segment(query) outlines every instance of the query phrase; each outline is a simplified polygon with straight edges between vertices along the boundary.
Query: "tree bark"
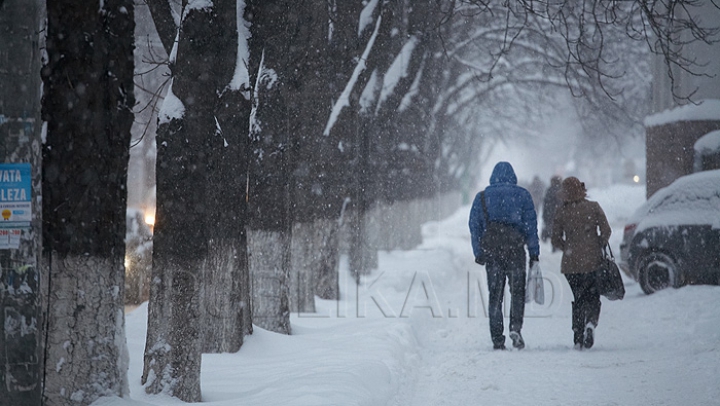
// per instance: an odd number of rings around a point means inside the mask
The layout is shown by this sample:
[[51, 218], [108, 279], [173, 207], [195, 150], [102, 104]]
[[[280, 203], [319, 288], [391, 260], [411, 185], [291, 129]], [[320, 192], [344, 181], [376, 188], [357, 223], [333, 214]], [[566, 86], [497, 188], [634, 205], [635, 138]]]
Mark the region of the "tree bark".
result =
[[[165, 103], [182, 103], [183, 111], [160, 124], [157, 140], [157, 207], [153, 254], [153, 276], [143, 379], [147, 393], [165, 392], [189, 402], [200, 401], [201, 352], [238, 351], [244, 336], [252, 331], [250, 314], [244, 219], [242, 157], [247, 133], [232, 129], [238, 119], [247, 118], [247, 113], [232, 114], [224, 107], [234, 102], [233, 109], [242, 108], [243, 102], [238, 100], [239, 92], [228, 89], [235, 68], [237, 45], [235, 1], [215, 1], [213, 8], [186, 8], [177, 49], [177, 58], [171, 67], [173, 77], [171, 89]], [[170, 319], [168, 328], [161, 325]]]
[[187, 402], [196, 402], [201, 400], [200, 383], [201, 349], [200, 316], [200, 280], [207, 253], [207, 236], [203, 221], [205, 214], [204, 186], [206, 179], [206, 163], [191, 151], [203, 151], [205, 140], [209, 138], [208, 129], [193, 112], [186, 112], [184, 119], [161, 124], [158, 131], [156, 223], [153, 240], [153, 275], [151, 287], [143, 380], [148, 393], [165, 392]]
[[254, 84], [253, 109], [250, 125], [250, 155], [248, 186], [248, 244], [250, 256], [249, 260], [253, 291], [253, 320], [256, 325], [279, 333], [290, 334], [289, 284], [291, 237], [292, 233], [291, 192], [294, 186], [291, 174], [293, 162], [290, 133], [290, 108], [288, 104], [288, 61], [290, 38], [287, 18], [293, 11], [293, 3], [289, 1], [266, 2], [258, 0], [247, 2], [246, 15], [251, 23], [250, 56], [250, 82]]
[[103, 2], [99, 13], [97, 5], [81, 5], [72, 1], [56, 1], [47, 3], [47, 64], [43, 69], [44, 88], [43, 117], [47, 123], [47, 135], [43, 156], [43, 256], [49, 287], [44, 399], [46, 405], [88, 405], [102, 396], [124, 396], [128, 394], [127, 371], [127, 353], [124, 328], [124, 271], [126, 199], [126, 182], [133, 103], [133, 2], [129, 0], [111, 0]]
[[339, 237], [340, 219], [322, 219], [315, 222], [319, 223], [315, 228], [319, 230], [317, 244], [318, 252], [314, 253], [316, 260], [317, 267], [314, 271], [314, 278], [315, 294], [319, 297], [326, 300], [339, 300]]
[[305, 1], [289, 15], [286, 29], [291, 40], [287, 64], [283, 68], [286, 79], [283, 83], [289, 111], [289, 131], [291, 143], [293, 188], [291, 196], [293, 211], [293, 230], [291, 260], [291, 307], [294, 311], [315, 312], [316, 281], [321, 267], [329, 264], [320, 262], [338, 248], [326, 245], [331, 241], [324, 237], [333, 231], [324, 227], [329, 224], [321, 220], [329, 218], [338, 219], [343, 200], [341, 176], [343, 163], [337, 139], [323, 134], [330, 112], [332, 96], [329, 82], [333, 69], [328, 60], [328, 43], [333, 33], [329, 25], [329, 3], [324, 0]]

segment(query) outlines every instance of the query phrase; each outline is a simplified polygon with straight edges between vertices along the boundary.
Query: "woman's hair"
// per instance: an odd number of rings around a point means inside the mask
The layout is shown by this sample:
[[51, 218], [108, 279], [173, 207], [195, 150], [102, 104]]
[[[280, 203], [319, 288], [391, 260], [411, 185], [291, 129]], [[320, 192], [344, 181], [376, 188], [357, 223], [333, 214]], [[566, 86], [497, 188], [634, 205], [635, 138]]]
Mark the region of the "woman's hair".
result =
[[583, 199], [587, 196], [587, 191], [585, 187], [585, 184], [575, 177], [569, 177], [564, 179], [562, 183], [562, 197], [564, 202], [572, 202], [579, 201]]

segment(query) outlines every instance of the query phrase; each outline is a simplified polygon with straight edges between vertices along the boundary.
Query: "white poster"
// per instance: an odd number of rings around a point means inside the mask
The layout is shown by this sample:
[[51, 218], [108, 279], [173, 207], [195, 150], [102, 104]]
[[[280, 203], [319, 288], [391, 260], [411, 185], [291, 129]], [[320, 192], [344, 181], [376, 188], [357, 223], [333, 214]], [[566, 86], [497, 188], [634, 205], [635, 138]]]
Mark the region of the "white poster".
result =
[[0, 249], [18, 249], [19, 247], [22, 230], [18, 229], [0, 229]]

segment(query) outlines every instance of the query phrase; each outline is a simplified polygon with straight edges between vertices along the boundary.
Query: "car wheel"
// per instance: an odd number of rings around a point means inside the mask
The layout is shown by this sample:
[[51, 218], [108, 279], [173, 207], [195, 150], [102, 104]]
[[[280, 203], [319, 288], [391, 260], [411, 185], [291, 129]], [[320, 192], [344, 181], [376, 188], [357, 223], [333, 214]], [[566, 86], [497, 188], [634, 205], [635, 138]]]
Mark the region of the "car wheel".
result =
[[638, 262], [638, 269], [639, 283], [643, 291], [647, 294], [651, 294], [657, 291], [670, 287], [679, 287], [683, 285], [683, 277], [676, 263], [673, 258], [666, 254], [661, 252], [650, 252]]

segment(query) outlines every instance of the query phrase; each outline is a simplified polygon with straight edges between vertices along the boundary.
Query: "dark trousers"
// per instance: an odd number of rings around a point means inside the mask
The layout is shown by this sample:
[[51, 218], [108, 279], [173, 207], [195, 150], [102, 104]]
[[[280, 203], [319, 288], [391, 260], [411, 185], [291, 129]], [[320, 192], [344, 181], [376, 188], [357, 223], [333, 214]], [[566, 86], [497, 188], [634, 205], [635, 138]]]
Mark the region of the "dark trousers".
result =
[[596, 286], [596, 281], [594, 273], [582, 273], [578, 274], [565, 274], [574, 296], [572, 312], [572, 328], [577, 333], [582, 332], [588, 323], [592, 323], [594, 326], [598, 326], [601, 305], [600, 296]]
[[525, 303], [526, 272], [524, 247], [513, 249], [498, 253], [487, 253], [487, 263], [486, 267], [489, 296], [489, 304], [488, 308], [490, 331], [491, 337], [494, 344], [501, 344], [505, 342], [502, 307], [505, 286], [507, 278], [511, 297], [510, 322], [509, 331], [514, 332], [520, 332], [523, 323]]

